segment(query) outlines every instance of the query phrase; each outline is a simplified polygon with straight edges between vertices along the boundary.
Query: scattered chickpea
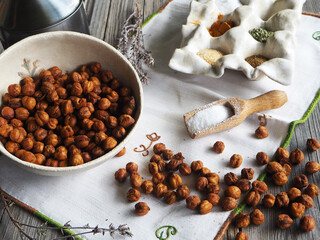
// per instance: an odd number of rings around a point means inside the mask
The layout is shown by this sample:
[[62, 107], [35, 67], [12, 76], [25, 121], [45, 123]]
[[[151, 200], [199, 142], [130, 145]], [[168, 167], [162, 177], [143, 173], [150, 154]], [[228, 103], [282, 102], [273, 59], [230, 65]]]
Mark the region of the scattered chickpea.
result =
[[291, 165], [287, 163], [286, 163], [282, 165], [283, 169], [284, 173], [285, 171], [286, 176], [289, 176], [291, 172]]
[[213, 193], [209, 193], [208, 195], [207, 193], [206, 200], [208, 200], [213, 206], [217, 206], [219, 204], [220, 198], [218, 194]]
[[181, 174], [182, 175], [186, 176], [191, 174], [191, 167], [186, 163], [181, 163], [179, 166], [179, 171]]
[[261, 196], [258, 191], [254, 191], [254, 190], [250, 192], [249, 192], [245, 198], [246, 203], [250, 206], [254, 206], [253, 207], [257, 205], [260, 202]]
[[135, 213], [140, 216], [144, 216], [145, 215], [150, 211], [150, 207], [146, 204], [148, 203], [142, 202], [138, 202], [140, 203], [135, 204]]
[[176, 191], [178, 198], [183, 199], [187, 199], [189, 197], [190, 191], [187, 185], [183, 184], [179, 186]]
[[278, 172], [282, 172], [283, 170], [283, 169], [280, 163], [273, 161], [274, 162], [269, 162], [267, 165], [266, 169], [267, 173], [272, 174], [274, 174]]
[[131, 174], [138, 171], [138, 166], [137, 164], [133, 162], [130, 162], [126, 164], [126, 169], [129, 174]]
[[258, 165], [264, 165], [269, 163], [269, 156], [264, 152], [258, 152], [256, 156], [256, 161]]
[[288, 228], [292, 225], [293, 221], [287, 214], [281, 214], [277, 216], [276, 224], [280, 229], [284, 229]]
[[258, 209], [254, 209], [250, 214], [250, 218], [252, 223], [256, 225], [261, 225], [264, 221], [264, 214]]
[[236, 174], [231, 172], [230, 172], [225, 175], [224, 176], [224, 182], [228, 185], [230, 186], [231, 185], [237, 184], [236, 183], [238, 180], [238, 178]]
[[220, 154], [224, 151], [225, 147], [225, 144], [221, 141], [217, 141], [213, 146], [213, 151]]
[[199, 171], [199, 175], [202, 176], [206, 176], [211, 173], [211, 170], [210, 169], [206, 167], [201, 167], [203, 168]]
[[219, 179], [220, 181], [219, 175], [215, 173], [209, 173], [204, 176], [208, 179], [209, 184], [210, 183], [217, 184], [219, 184]]
[[208, 179], [205, 177], [198, 177], [197, 181], [196, 182], [196, 189], [199, 191], [204, 191], [208, 184]]
[[317, 173], [320, 169], [320, 164], [318, 162], [314, 161], [310, 161], [308, 162], [307, 162], [305, 166], [305, 170], [308, 174], [312, 174]]
[[320, 148], [320, 144], [317, 139], [311, 138], [309, 139], [307, 139], [307, 148], [311, 151], [316, 151]]
[[289, 198], [286, 192], [281, 192], [277, 194], [276, 197], [275, 203], [277, 207], [287, 207], [289, 206], [289, 202], [290, 202]]
[[205, 189], [206, 193], [213, 193], [218, 194], [220, 190], [220, 188], [218, 184], [210, 183], [208, 183]]
[[268, 187], [266, 183], [261, 181], [255, 180], [252, 184], [252, 190], [255, 190], [259, 192], [259, 194], [264, 194], [268, 191]]
[[235, 199], [231, 197], [227, 197], [223, 198], [220, 202], [221, 202], [221, 206], [223, 210], [228, 211], [232, 210], [237, 207], [236, 199]]
[[224, 192], [224, 196], [227, 197], [231, 197], [237, 199], [239, 199], [241, 194], [241, 190], [236, 186], [229, 186]]
[[293, 181], [294, 181], [294, 186], [300, 189], [306, 187], [308, 184], [308, 179], [306, 175], [302, 174], [301, 174], [297, 176], [296, 176]]
[[[130, 182], [131, 186], [135, 188], [139, 188], [142, 184], [143, 181], [142, 178], [138, 172], [133, 172], [132, 174], [131, 172], [130, 178]], [[127, 170], [128, 172], [128, 169]]]
[[177, 174], [172, 174], [169, 176], [169, 180], [170, 186], [174, 189], [175, 189], [182, 185], [182, 181], [181, 177]]
[[247, 227], [250, 223], [250, 216], [248, 214], [244, 213], [240, 213], [238, 214], [237, 214], [234, 220], [235, 226], [237, 228], [243, 228]]
[[279, 161], [283, 160], [287, 160], [290, 156], [290, 155], [287, 149], [279, 147], [276, 152], [276, 156]]
[[275, 184], [280, 186], [286, 184], [288, 180], [287, 176], [285, 172], [276, 172], [272, 177], [273, 181]]
[[268, 137], [269, 133], [268, 135], [268, 131], [266, 127], [264, 126], [260, 126], [255, 130], [255, 134], [256, 138], [260, 139], [264, 139], [264, 138]]
[[130, 202], [135, 202], [139, 200], [141, 196], [140, 192], [138, 192], [140, 191], [134, 188], [131, 188], [127, 193], [127, 200]]
[[242, 231], [238, 232], [235, 238], [235, 240], [248, 240], [248, 237], [246, 233]]
[[156, 163], [161, 160], [163, 160], [161, 156], [157, 154], [155, 154], [151, 157], [150, 162], [156, 162]]
[[164, 160], [160, 160], [162, 161], [157, 162], [158, 167], [158, 171], [160, 172], [164, 172], [167, 168], [167, 162]]
[[154, 145], [153, 150], [155, 154], [161, 154], [166, 148], [165, 144], [161, 143], [158, 143]]
[[289, 211], [290, 211], [290, 215], [295, 218], [300, 218], [305, 212], [305, 206], [301, 203], [299, 203], [295, 202], [291, 204]]
[[231, 167], [236, 168], [240, 167], [242, 163], [242, 159], [243, 160], [241, 155], [237, 154], [235, 154], [230, 158], [230, 162], [229, 163]]
[[236, 183], [235, 185], [240, 188], [241, 192], [246, 192], [250, 189], [251, 185], [251, 182], [247, 179], [239, 179]]
[[163, 151], [162, 149], [162, 154], [164, 159], [167, 160], [171, 160], [173, 156], [173, 151], [168, 149], [164, 149]]
[[155, 173], [152, 178], [152, 182], [155, 184], [163, 183], [165, 179], [165, 175], [164, 175], [160, 173]]
[[211, 203], [207, 200], [203, 200], [200, 204], [199, 206], [199, 210], [200, 214], [205, 215], [203, 214], [208, 214], [212, 209], [213, 207]]
[[127, 176], [127, 172], [126, 169], [122, 168], [118, 170], [117, 170], [114, 175], [116, 180], [121, 183], [125, 181]]
[[275, 196], [271, 194], [266, 194], [262, 200], [263, 205], [268, 208], [272, 208], [274, 206], [275, 202]]
[[198, 173], [203, 167], [203, 162], [198, 160], [199, 161], [193, 161], [191, 164], [191, 168], [194, 173]]
[[126, 150], [125, 146], [120, 152], [115, 155], [116, 157], [120, 157], [124, 155], [125, 155], [126, 151]]
[[293, 201], [298, 197], [301, 196], [301, 191], [297, 188], [293, 187], [289, 189], [287, 193], [288, 196], [290, 201], [292, 202]]
[[295, 164], [300, 164], [303, 160], [304, 159], [304, 155], [302, 151], [298, 148], [296, 149], [295, 150], [291, 152], [290, 157], [290, 159], [291, 163], [297, 165]]
[[169, 161], [166, 165], [166, 169], [169, 171], [176, 171], [178, 170], [181, 163], [181, 161], [176, 159], [173, 159]]
[[150, 181], [147, 180], [143, 182], [141, 186], [141, 188], [145, 194], [149, 194], [153, 192], [153, 183]]
[[150, 162], [148, 165], [149, 172], [153, 175], [154, 175], [154, 174], [159, 172], [158, 165], [158, 164], [154, 162]]
[[241, 171], [241, 178], [245, 178], [249, 180], [252, 180], [254, 176], [254, 170], [251, 168], [243, 168]]
[[199, 197], [198, 196], [192, 195], [193, 196], [189, 196], [186, 200], [186, 204], [187, 208], [193, 210], [197, 208], [201, 203], [201, 201]]
[[164, 202], [168, 204], [169, 205], [174, 204], [172, 203], [176, 202], [177, 198], [177, 195], [175, 191], [171, 190], [167, 191], [167, 192], [163, 194], [163, 198]]
[[311, 216], [303, 216], [300, 220], [299, 224], [299, 228], [303, 231], [305, 232], [312, 231], [314, 229], [315, 225], [315, 221], [313, 217]]
[[159, 198], [163, 197], [163, 196], [167, 191], [167, 186], [161, 183], [157, 184], [154, 188], [154, 193], [157, 198]]
[[306, 208], [311, 208], [313, 205], [313, 200], [310, 196], [306, 194], [302, 194], [302, 195], [296, 198], [296, 201], [303, 204], [303, 206], [304, 204]]
[[317, 185], [313, 184], [309, 184], [305, 190], [304, 193], [308, 195], [313, 198], [317, 197], [319, 194], [319, 189]]

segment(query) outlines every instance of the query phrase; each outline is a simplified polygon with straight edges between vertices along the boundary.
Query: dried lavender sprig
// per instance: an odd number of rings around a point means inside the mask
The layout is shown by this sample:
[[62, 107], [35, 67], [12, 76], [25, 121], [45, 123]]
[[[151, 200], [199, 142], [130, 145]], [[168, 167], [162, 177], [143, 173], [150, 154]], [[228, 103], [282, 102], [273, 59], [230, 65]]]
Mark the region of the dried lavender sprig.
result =
[[119, 40], [118, 47], [119, 51], [128, 59], [136, 70], [142, 82], [148, 84], [149, 77], [142, 67], [143, 62], [149, 66], [154, 66], [154, 60], [151, 54], [151, 52], [146, 50], [144, 46], [144, 41], [142, 31], [142, 15], [140, 7], [141, 3], [137, 3], [135, 10], [128, 18], [125, 22], [123, 27], [121, 31], [121, 36]]
[[[44, 223], [44, 225], [39, 226], [35, 226], [28, 224], [22, 223], [15, 219], [11, 213], [10, 208], [15, 202], [8, 202], [3, 193], [0, 187], [0, 199], [4, 205], [4, 210], [8, 215], [11, 221], [19, 231], [20, 237], [22, 239], [26, 238], [30, 240], [34, 240], [37, 239], [29, 235], [24, 231], [23, 227], [27, 227], [39, 230], [60, 230], [63, 235], [63, 230], [68, 229], [78, 229], [89, 230], [91, 231], [86, 231], [74, 234], [55, 238], [56, 239], [63, 239], [70, 238], [75, 239], [75, 236], [83, 235], [88, 234], [100, 234], [104, 235], [105, 233], [109, 233], [112, 238], [116, 233], [117, 233], [123, 236], [133, 237], [133, 235], [130, 230], [130, 228], [125, 224], [121, 224], [116, 229], [112, 223], [111, 223], [108, 228], [101, 228], [97, 225], [96, 227], [92, 227], [88, 224], [82, 227], [72, 227], [70, 224], [70, 220], [61, 227], [52, 227], [45, 225], [48, 223]], [[4, 213], [1, 213], [1, 219]], [[44, 233], [38, 232], [39, 235]]]
[[[112, 237], [117, 233], [124, 236], [132, 237], [133, 235], [130, 230], [130, 228], [126, 225], [128, 224], [121, 224], [116, 229], [112, 223], [111, 223], [108, 228], [101, 228], [97, 225], [96, 227], [92, 227], [88, 224], [85, 225], [81, 227], [73, 227], [68, 223], [71, 221], [69, 221], [61, 227], [41, 226], [34, 226], [29, 224], [19, 223], [21, 226], [25, 226], [31, 228], [39, 229], [44, 230], [62, 230], [66, 229], [71, 230], [78, 229], [91, 230], [85, 232], [77, 233], [72, 235], [68, 235], [60, 237], [54, 238], [57, 239], [63, 239], [69, 237], [87, 234], [91, 233], [94, 234], [101, 234], [103, 235], [108, 232]], [[16, 220], [13, 221], [17, 222]]]

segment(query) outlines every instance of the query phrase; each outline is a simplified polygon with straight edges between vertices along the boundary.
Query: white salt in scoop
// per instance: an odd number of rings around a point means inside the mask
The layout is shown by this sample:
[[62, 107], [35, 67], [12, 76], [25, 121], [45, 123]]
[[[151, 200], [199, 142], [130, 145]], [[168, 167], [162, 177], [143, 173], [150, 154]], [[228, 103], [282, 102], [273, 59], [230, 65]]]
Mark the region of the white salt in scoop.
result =
[[186, 127], [191, 138], [196, 138], [214, 133], [219, 132], [238, 126], [242, 122], [250, 115], [256, 112], [264, 111], [272, 109], [279, 108], [287, 102], [287, 97], [286, 92], [275, 90], [266, 93], [255, 98], [247, 100], [245, 100], [238, 98], [230, 98], [217, 101], [196, 109], [183, 115]]

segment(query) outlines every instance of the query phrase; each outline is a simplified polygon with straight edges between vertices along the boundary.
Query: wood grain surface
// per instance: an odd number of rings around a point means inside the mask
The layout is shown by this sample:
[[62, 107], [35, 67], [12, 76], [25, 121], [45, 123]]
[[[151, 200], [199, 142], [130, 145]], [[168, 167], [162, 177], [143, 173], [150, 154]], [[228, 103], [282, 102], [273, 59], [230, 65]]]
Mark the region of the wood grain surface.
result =
[[[136, 0], [85, 0], [86, 6], [90, 23], [90, 29], [92, 35], [104, 40], [112, 45], [116, 46], [121, 28], [126, 18], [132, 13], [134, 6]], [[279, 213], [279, 209], [270, 209], [260, 208], [265, 215], [265, 223], [260, 227], [256, 227], [251, 225], [244, 230], [248, 235], [249, 239], [257, 240], [262, 239], [266, 240], [269, 239], [295, 239], [299, 240], [320, 239], [320, 225], [319, 218], [320, 214], [319, 205], [319, 197], [314, 200], [314, 207], [306, 211], [306, 215], [315, 217], [317, 224], [316, 228], [310, 233], [303, 233], [298, 230], [298, 220], [294, 221], [293, 227], [286, 230], [280, 230], [275, 227], [275, 219]], [[310, 137], [316, 138], [320, 140], [320, 130], [319, 126], [320, 118], [320, 106], [318, 105], [306, 123], [296, 127], [295, 131], [289, 150], [297, 148], [305, 149], [306, 139]], [[6, 213], [0, 223], [0, 240], [16, 240], [20, 239], [19, 232], [10, 221]], [[37, 225], [43, 224], [43, 222], [35, 217], [16, 206], [12, 206], [11, 209], [14, 216], [20, 221], [28, 224]], [[165, 4], [169, 0], [141, 0], [143, 7], [143, 15], [145, 19]], [[52, 239], [62, 234], [58, 231], [47, 231], [42, 235], [37, 234], [37, 230], [25, 228], [26, 232], [37, 239], [42, 240]], [[306, 0], [303, 10], [306, 11], [320, 14], [320, 4], [319, 0]], [[228, 240], [234, 239], [236, 234], [239, 230], [232, 225], [223, 239]], [[289, 179], [290, 182], [294, 176], [304, 172], [304, 163], [293, 169]], [[307, 153], [305, 156], [305, 161], [312, 160], [319, 161], [320, 151], [313, 153]], [[269, 192], [275, 194], [282, 191], [286, 191], [288, 187], [276, 187], [272, 184], [270, 184]], [[320, 184], [320, 173], [309, 177], [309, 181], [318, 185]], [[178, 235], [169, 238], [170, 240], [179, 239]], [[0, 202], [0, 212], [3, 208], [3, 204]], [[246, 209], [245, 212], [249, 213], [252, 209]], [[153, 236], [147, 239], [154, 239]]]

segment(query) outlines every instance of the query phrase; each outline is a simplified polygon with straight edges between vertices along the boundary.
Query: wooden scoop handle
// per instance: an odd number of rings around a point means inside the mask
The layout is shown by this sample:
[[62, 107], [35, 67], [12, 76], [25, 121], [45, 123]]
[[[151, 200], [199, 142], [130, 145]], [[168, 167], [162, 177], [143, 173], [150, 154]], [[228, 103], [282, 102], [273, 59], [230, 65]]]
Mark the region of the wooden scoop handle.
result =
[[287, 101], [287, 96], [285, 92], [283, 91], [278, 90], [275, 90], [268, 92], [257, 97], [247, 100], [246, 99], [247, 111], [248, 115], [249, 115], [256, 112], [265, 111], [267, 110], [279, 108], [284, 105]]

